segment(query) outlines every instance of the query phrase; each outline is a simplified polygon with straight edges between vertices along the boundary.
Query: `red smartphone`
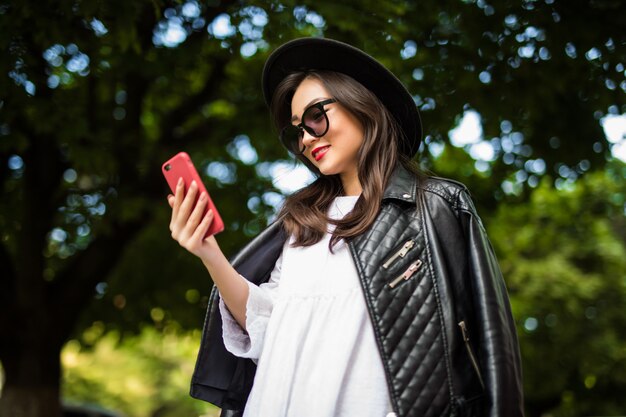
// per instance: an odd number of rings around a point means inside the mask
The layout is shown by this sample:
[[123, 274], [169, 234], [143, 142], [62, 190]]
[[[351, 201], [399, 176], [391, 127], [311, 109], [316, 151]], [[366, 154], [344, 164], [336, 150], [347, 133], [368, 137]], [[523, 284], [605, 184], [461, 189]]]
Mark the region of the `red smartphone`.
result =
[[213, 212], [214, 218], [205, 236], [206, 237], [220, 232], [224, 230], [224, 224], [193, 163], [187, 152], [180, 152], [166, 162], [162, 166], [162, 171], [173, 194], [175, 194], [176, 188], [179, 178], [183, 178], [185, 195], [194, 179], [198, 187], [198, 191], [195, 199], [194, 206], [202, 192], [207, 192], [208, 202], [204, 215], [210, 208]]

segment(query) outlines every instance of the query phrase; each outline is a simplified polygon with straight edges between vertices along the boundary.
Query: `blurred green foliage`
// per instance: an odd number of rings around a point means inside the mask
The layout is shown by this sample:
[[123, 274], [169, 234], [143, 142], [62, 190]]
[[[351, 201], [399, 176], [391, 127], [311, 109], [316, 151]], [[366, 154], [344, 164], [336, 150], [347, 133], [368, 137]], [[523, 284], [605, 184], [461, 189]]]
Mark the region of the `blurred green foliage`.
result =
[[62, 392], [65, 400], [70, 403], [87, 404], [95, 403], [126, 416], [141, 417], [171, 417], [190, 416], [217, 417], [219, 410], [214, 406], [192, 399], [189, 395], [189, 376], [193, 370], [194, 363], [192, 359], [199, 346], [199, 331], [183, 331], [174, 324], [158, 331], [150, 327], [144, 327], [139, 334], [121, 337], [120, 333], [115, 331], [104, 333], [104, 325], [100, 322], [95, 324], [84, 332], [83, 339], [100, 335], [92, 348], [85, 348], [80, 340], [70, 340], [66, 345], [61, 356], [64, 371]]
[[623, 394], [626, 381], [626, 243], [626, 165], [615, 160], [605, 171], [591, 173], [559, 192], [555, 192], [548, 177], [533, 191], [527, 204], [506, 203], [499, 206], [496, 215], [490, 219], [489, 233], [500, 256], [500, 263], [510, 289], [513, 310], [518, 322], [524, 367], [525, 391], [530, 414], [537, 415], [543, 410], [552, 410], [553, 416], [602, 415], [621, 415], [625, 409]]

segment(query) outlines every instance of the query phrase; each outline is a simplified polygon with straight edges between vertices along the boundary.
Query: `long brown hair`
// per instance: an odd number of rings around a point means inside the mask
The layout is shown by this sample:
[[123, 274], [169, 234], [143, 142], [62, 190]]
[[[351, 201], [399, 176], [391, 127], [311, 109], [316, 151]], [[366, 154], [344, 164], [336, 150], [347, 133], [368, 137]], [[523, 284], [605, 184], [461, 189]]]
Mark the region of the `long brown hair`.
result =
[[[330, 250], [341, 239], [348, 241], [366, 231], [374, 221], [379, 211], [385, 187], [398, 162], [408, 165], [408, 158], [399, 155], [399, 140], [402, 140], [400, 127], [394, 118], [378, 98], [369, 90], [352, 78], [344, 74], [330, 71], [305, 71], [292, 73], [286, 77], [276, 89], [271, 104], [271, 115], [278, 130], [291, 122], [291, 102], [296, 89], [305, 78], [314, 78], [319, 80], [334, 99], [357, 119], [362, 125], [364, 134], [363, 143], [358, 152], [358, 178], [362, 188], [362, 193], [351, 212], [343, 218], [338, 220], [330, 219], [326, 214], [333, 200], [343, 194], [343, 188], [339, 175], [323, 175], [303, 154], [297, 157], [318, 177], [314, 182], [286, 198], [285, 202], [277, 218], [282, 220], [285, 230], [296, 238], [292, 246], [310, 246], [320, 241], [325, 234], [329, 223], [335, 225], [330, 242]], [[414, 172], [416, 168], [407, 166]]]

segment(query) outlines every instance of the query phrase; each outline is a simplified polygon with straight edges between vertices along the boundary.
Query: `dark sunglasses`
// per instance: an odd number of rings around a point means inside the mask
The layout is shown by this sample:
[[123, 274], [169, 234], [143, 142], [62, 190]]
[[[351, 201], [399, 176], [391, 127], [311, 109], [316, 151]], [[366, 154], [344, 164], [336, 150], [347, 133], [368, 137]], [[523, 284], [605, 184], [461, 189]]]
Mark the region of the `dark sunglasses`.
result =
[[282, 142], [290, 152], [296, 155], [302, 155], [306, 147], [303, 142], [304, 131], [315, 137], [320, 137], [326, 134], [329, 128], [329, 121], [324, 106], [337, 101], [334, 99], [328, 99], [316, 103], [306, 108], [302, 114], [301, 123], [297, 125], [290, 124], [282, 129], [280, 136]]

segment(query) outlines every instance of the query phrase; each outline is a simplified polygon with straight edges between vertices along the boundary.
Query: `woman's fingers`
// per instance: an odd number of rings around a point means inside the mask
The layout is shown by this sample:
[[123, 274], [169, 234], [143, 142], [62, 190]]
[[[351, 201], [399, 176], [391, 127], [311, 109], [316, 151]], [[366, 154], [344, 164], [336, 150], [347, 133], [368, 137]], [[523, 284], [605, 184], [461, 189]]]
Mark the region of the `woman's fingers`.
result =
[[174, 232], [175, 223], [176, 223], [178, 216], [179, 209], [184, 197], [184, 187], [182, 178], [179, 178], [175, 191], [174, 197], [168, 196], [168, 202], [172, 208], [172, 213], [170, 223], [170, 231]]
[[173, 218], [177, 216], [180, 206], [182, 203], [184, 196], [184, 183], [182, 178], [179, 178], [175, 191], [174, 201], [173, 208]]
[[194, 205], [198, 191], [198, 187], [195, 181], [192, 181], [187, 192], [184, 196], [184, 198], [180, 206], [178, 217], [186, 220], [190, 215]]
[[208, 195], [204, 190], [198, 197], [199, 189], [199, 185], [193, 180], [186, 193], [182, 178], [179, 179], [173, 194], [167, 195], [167, 201], [172, 210], [170, 225], [171, 236], [181, 246], [193, 254], [200, 257], [210, 252], [216, 245], [215, 238], [211, 236], [208, 240], [204, 238], [214, 219], [214, 213], [210, 210], [206, 212], [209, 200]]
[[195, 230], [193, 234], [190, 239], [190, 241], [195, 242], [200, 242], [202, 241], [214, 218], [213, 212], [210, 208], [207, 213], [203, 216], [202, 220]]
[[185, 227], [186, 231], [188, 235], [192, 235], [198, 226], [202, 219], [203, 214], [207, 204], [207, 195], [203, 192], [186, 222]]
[[214, 216], [213, 212], [209, 210], [205, 213], [206, 208], [208, 204], [208, 195], [203, 190], [196, 203], [196, 196], [198, 193], [198, 185], [194, 180], [185, 194], [182, 178], [177, 185], [174, 195], [169, 195], [167, 199], [169, 204], [172, 209], [172, 216], [170, 224], [170, 228], [173, 238], [183, 247], [195, 254], [202, 247], [206, 233], [212, 223]]
[[192, 209], [192, 206], [194, 202], [197, 191], [197, 186], [194, 180], [185, 195], [184, 190], [184, 186], [181, 178], [177, 186], [174, 204], [170, 226], [171, 230], [177, 229], [182, 229], [185, 225]]
[[176, 238], [177, 232], [176, 227], [180, 205], [183, 199], [183, 194], [184, 192], [183, 181], [180, 177], [174, 191], [174, 196], [170, 195], [168, 197], [168, 202], [172, 208], [172, 212], [169, 227], [172, 234], [172, 237]]

